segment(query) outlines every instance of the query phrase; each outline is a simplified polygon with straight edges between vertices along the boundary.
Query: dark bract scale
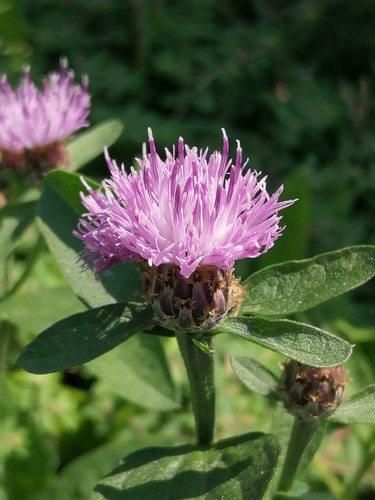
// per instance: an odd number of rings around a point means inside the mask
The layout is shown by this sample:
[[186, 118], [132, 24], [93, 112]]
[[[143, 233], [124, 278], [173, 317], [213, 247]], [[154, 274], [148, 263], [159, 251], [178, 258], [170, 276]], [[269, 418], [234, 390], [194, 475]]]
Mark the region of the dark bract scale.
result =
[[199, 266], [187, 279], [182, 275], [179, 267], [175, 265], [165, 264], [158, 266], [150, 266], [144, 260], [141, 264], [141, 272], [143, 279], [146, 300], [151, 303], [155, 314], [155, 318], [161, 326], [174, 331], [178, 330], [189, 333], [200, 332], [207, 332], [216, 326], [228, 315], [235, 315], [243, 299], [244, 291], [231, 270], [222, 270], [214, 266]]
[[345, 371], [341, 365], [325, 368], [318, 368], [304, 365], [292, 360], [284, 365], [284, 371], [280, 382], [279, 391], [281, 397], [287, 410], [294, 415], [302, 419], [311, 418], [326, 418], [333, 414], [342, 401], [345, 389], [347, 378]]

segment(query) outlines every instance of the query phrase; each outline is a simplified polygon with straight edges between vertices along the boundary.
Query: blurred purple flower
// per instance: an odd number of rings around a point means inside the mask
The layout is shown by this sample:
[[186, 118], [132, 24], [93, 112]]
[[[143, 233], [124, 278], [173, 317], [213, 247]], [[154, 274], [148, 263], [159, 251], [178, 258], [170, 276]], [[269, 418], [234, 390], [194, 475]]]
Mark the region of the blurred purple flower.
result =
[[47, 77], [43, 79], [43, 90], [39, 90], [30, 79], [30, 67], [26, 68], [20, 84], [17, 89], [13, 90], [5, 75], [1, 78], [0, 91], [0, 150], [2, 154], [1, 166], [19, 169], [30, 166], [43, 170], [57, 166], [53, 162], [63, 163], [67, 160], [65, 150], [62, 146], [63, 141], [79, 129], [88, 125], [86, 119], [90, 109], [90, 97], [88, 93], [88, 76], [82, 77], [82, 86], [74, 84], [74, 73], [68, 69], [68, 61], [65, 57], [60, 59], [60, 73], [53, 72]]
[[296, 200], [278, 201], [282, 191], [282, 185], [271, 197], [266, 190], [266, 177], [259, 179], [259, 174], [244, 168], [246, 164], [242, 165], [242, 151], [238, 142], [235, 163], [228, 161], [228, 139], [223, 129], [223, 151], [208, 155], [208, 150], [202, 151], [185, 146], [182, 138], [178, 140], [177, 155], [166, 150], [166, 160], [162, 161], [157, 153], [152, 133], [149, 128], [149, 155], [144, 146], [143, 159], [137, 161], [140, 166], [139, 172], [132, 167], [130, 174], [126, 173], [123, 164], [120, 170], [105, 152], [111, 177], [103, 182], [103, 191], [94, 191], [86, 184], [88, 195], [81, 195], [83, 204], [88, 212], [80, 219], [78, 230], [74, 234], [84, 242], [85, 248], [82, 258], [98, 273], [121, 261], [147, 262], [149, 266], [159, 266], [163, 264], [174, 264], [180, 268], [181, 275], [187, 278], [200, 266], [210, 265], [225, 270], [232, 269], [237, 259], [257, 257], [269, 250], [284, 229], [279, 226], [280, 217], [278, 211], [291, 205]]

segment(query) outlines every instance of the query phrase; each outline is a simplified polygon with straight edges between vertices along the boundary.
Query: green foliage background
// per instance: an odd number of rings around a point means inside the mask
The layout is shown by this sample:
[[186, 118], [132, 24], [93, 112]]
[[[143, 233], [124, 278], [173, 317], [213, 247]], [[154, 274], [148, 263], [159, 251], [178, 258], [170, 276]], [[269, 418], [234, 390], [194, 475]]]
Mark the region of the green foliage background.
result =
[[[374, 219], [365, 215], [374, 208], [372, 190], [375, 186], [373, 85], [375, 48], [373, 22], [375, 7], [371, 0], [352, 2], [340, 0], [300, 1], [190, 0], [186, 2], [159, 0], [106, 1], [62, 0], [56, 2], [20, 0], [18, 4], [23, 23], [27, 60], [32, 63], [34, 77], [56, 68], [61, 54], [67, 55], [76, 74], [89, 73], [93, 101], [91, 124], [115, 116], [123, 120], [126, 128], [122, 138], [111, 154], [128, 165], [146, 139], [146, 127], [153, 127], [159, 149], [172, 146], [180, 134], [190, 144], [213, 149], [221, 145], [221, 127], [225, 126], [234, 151], [236, 138], [240, 140], [251, 167], [268, 174], [274, 187], [297, 169], [302, 169], [313, 198], [310, 231], [310, 253], [355, 243], [374, 242]], [[97, 161], [98, 169], [104, 166], [104, 161]]]
[[[374, 99], [375, 54], [375, 3], [370, 0], [263, 1], [229, 0], [127, 0], [37, 0], [8, 1], [0, 7], [0, 67], [14, 83], [24, 63], [31, 63], [34, 80], [58, 67], [59, 56], [66, 55], [77, 76], [88, 72], [92, 97], [91, 125], [116, 116], [126, 124], [123, 135], [111, 150], [111, 156], [130, 165], [146, 140], [147, 127], [152, 126], [159, 151], [174, 144], [181, 135], [190, 146], [221, 148], [221, 127], [225, 127], [233, 153], [238, 138], [251, 167], [268, 175], [271, 190], [285, 182], [287, 196], [301, 199], [284, 217], [287, 228], [284, 235], [267, 255], [255, 261], [238, 263], [237, 270], [243, 277], [265, 265], [293, 258], [301, 258], [352, 244], [375, 243], [375, 122]], [[11, 366], [9, 387], [1, 399], [5, 446], [1, 448], [0, 500], [86, 498], [91, 486], [131, 450], [151, 444], [169, 445], [193, 441], [192, 418], [188, 402], [187, 383], [174, 341], [164, 340], [183, 405], [173, 412], [150, 411], [124, 399], [85, 367], [61, 375], [33, 376]], [[297, 318], [344, 336], [357, 344], [355, 358], [350, 364], [353, 391], [375, 381], [374, 285], [369, 283], [359, 290]], [[3, 315], [12, 334], [10, 350], [13, 362], [20, 347], [53, 321], [80, 309], [47, 251], [37, 262], [31, 282], [22, 290], [24, 311], [16, 303], [13, 318], [8, 309]], [[226, 353], [244, 354], [243, 344], [237, 340], [218, 341], [219, 366], [217, 377], [220, 388], [218, 438], [255, 430], [269, 431], [272, 409], [264, 400], [242, 388], [232, 374]], [[339, 497], [346, 479], [361, 456], [361, 442], [374, 446], [374, 433], [366, 426], [336, 430], [334, 440], [330, 435], [306, 477], [314, 489], [327, 489]], [[45, 318], [46, 308], [33, 309], [36, 295], [47, 302], [50, 288], [54, 290], [60, 317]], [[261, 360], [279, 373], [278, 356], [253, 346], [248, 354]], [[36, 237], [31, 230], [18, 247], [16, 266], [21, 266]], [[104, 158], [99, 158], [83, 171], [98, 178], [106, 174]], [[371, 472], [364, 477], [363, 497], [366, 487], [373, 495], [375, 478]], [[71, 468], [74, 460], [82, 461], [81, 469]], [[102, 464], [111, 459], [107, 470]], [[92, 461], [86, 452], [94, 453]]]

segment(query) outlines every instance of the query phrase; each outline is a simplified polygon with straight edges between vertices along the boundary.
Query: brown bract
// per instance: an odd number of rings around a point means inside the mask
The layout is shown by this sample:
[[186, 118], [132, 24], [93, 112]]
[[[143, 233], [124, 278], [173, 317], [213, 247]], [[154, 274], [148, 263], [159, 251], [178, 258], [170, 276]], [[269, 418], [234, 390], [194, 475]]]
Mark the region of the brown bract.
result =
[[341, 365], [330, 367], [318, 368], [301, 364], [293, 360], [284, 365], [284, 370], [279, 387], [279, 394], [289, 412], [300, 418], [326, 418], [333, 414], [342, 401], [347, 380], [347, 376], [345, 371]]
[[145, 260], [140, 265], [144, 286], [145, 298], [153, 307], [155, 314], [155, 318], [160, 325], [170, 330], [191, 333], [203, 333], [207, 332], [216, 326], [228, 315], [236, 315], [244, 297], [244, 290], [231, 270], [222, 270], [214, 266], [200, 266], [187, 278], [181, 275], [178, 265], [163, 264], [159, 266], [149, 266]]

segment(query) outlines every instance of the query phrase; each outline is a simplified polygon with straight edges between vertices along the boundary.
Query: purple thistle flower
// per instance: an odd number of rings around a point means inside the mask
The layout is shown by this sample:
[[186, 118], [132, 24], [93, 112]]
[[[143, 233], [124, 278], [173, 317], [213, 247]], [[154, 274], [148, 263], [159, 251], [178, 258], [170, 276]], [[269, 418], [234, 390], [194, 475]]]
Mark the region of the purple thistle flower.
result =
[[60, 163], [66, 163], [66, 153], [62, 143], [72, 134], [81, 128], [88, 125], [87, 118], [90, 107], [90, 97], [88, 93], [88, 76], [82, 77], [82, 86], [74, 84], [74, 73], [68, 69], [68, 58], [60, 58], [60, 73], [52, 72], [49, 77], [42, 80], [44, 90], [39, 90], [30, 79], [30, 67], [25, 69], [22, 81], [17, 89], [13, 90], [5, 75], [1, 78], [0, 89], [0, 150], [2, 154], [1, 166], [19, 169], [29, 166], [43, 170], [53, 167]]
[[143, 159], [137, 161], [140, 166], [140, 172], [132, 168], [128, 175], [122, 165], [120, 170], [105, 152], [111, 178], [103, 182], [103, 191], [94, 192], [87, 184], [88, 195], [81, 195], [83, 204], [88, 211], [80, 221], [75, 235], [85, 243], [83, 259], [99, 273], [122, 261], [147, 262], [150, 267], [170, 263], [180, 268], [181, 275], [187, 278], [200, 266], [215, 266], [220, 269], [231, 270], [238, 259], [258, 257], [270, 249], [283, 230], [279, 225], [280, 217], [278, 211], [291, 205], [296, 200], [278, 201], [282, 190], [282, 185], [271, 197], [266, 190], [266, 178], [259, 179], [259, 174], [244, 169], [242, 162], [242, 151], [238, 142], [235, 163], [228, 162], [228, 139], [223, 129], [223, 153], [215, 152], [208, 157], [208, 150], [198, 152], [196, 148], [185, 147], [183, 139], [179, 139], [176, 155], [166, 151], [166, 160], [162, 161], [157, 153], [150, 128], [148, 132], [150, 153], [143, 152]]

